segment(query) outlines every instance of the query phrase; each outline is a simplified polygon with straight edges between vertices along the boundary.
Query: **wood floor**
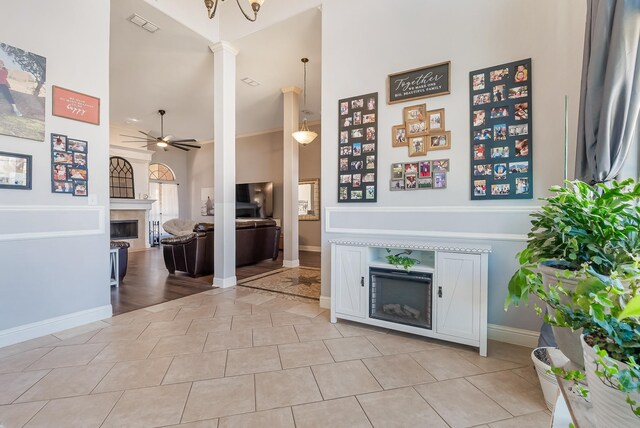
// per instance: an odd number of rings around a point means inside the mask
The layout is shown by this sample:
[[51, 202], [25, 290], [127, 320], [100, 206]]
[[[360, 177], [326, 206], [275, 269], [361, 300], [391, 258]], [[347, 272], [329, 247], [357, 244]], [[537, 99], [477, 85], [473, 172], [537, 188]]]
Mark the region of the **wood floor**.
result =
[[[157, 247], [144, 251], [130, 252], [127, 274], [119, 288], [111, 287], [111, 301], [114, 315], [120, 314], [198, 293], [212, 289], [213, 275], [193, 278], [184, 273], [169, 274], [164, 264], [161, 247]], [[239, 280], [280, 268], [282, 267], [282, 250], [277, 260], [267, 260], [254, 265], [237, 268], [235, 277]], [[302, 266], [313, 267], [320, 267], [320, 253], [300, 251], [300, 261]]]

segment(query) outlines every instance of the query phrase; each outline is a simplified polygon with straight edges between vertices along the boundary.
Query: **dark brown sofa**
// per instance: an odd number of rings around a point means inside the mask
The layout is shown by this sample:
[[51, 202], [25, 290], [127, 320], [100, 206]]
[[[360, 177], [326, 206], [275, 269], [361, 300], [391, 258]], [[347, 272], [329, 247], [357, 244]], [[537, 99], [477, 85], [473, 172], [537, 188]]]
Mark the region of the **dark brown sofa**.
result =
[[[172, 275], [176, 271], [187, 272], [190, 276], [194, 277], [212, 274], [214, 270], [214, 225], [210, 223], [198, 223], [191, 234], [177, 237], [166, 238], [161, 241], [163, 245], [163, 253], [166, 267]], [[278, 243], [280, 235], [280, 229], [272, 219], [237, 219], [236, 224], [236, 267], [255, 263], [267, 259], [275, 260], [278, 256]]]

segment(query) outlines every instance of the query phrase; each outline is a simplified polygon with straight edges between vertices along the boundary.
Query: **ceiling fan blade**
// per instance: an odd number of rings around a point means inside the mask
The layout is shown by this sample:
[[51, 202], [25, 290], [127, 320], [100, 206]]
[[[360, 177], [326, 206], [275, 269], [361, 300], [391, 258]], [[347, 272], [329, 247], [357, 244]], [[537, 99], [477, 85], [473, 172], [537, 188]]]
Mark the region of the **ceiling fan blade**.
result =
[[120, 134], [120, 136], [130, 138], [146, 139], [149, 137], [136, 136], [126, 135], [124, 134]]
[[178, 145], [175, 145], [171, 143], [169, 143], [169, 146], [185, 151], [190, 151], [190, 149], [182, 147]]
[[200, 149], [202, 147], [198, 145], [187, 144], [183, 143], [179, 143], [175, 144], [176, 143], [169, 143], [172, 145], [185, 147], [194, 148]]
[[170, 141], [173, 143], [191, 142], [197, 142], [197, 140], [195, 139], [179, 139], [181, 140], [176, 140]]
[[142, 131], [137, 131], [139, 132], [154, 140], [160, 140], [160, 138], [158, 137], [156, 137], [152, 135]]
[[165, 142], [169, 142], [173, 137], [173, 135], [168, 135], [161, 138], [161, 139], [165, 141]]

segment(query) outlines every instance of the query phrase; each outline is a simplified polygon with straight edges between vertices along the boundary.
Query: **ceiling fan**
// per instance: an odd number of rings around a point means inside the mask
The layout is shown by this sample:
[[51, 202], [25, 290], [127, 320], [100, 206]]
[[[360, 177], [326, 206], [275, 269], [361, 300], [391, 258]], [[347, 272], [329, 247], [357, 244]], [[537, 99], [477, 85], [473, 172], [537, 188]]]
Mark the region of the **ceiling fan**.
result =
[[170, 135], [164, 136], [164, 124], [163, 119], [166, 111], [161, 109], [157, 111], [161, 117], [161, 135], [158, 137], [152, 135], [146, 132], [138, 131], [144, 136], [121, 135], [125, 137], [138, 139], [134, 141], [123, 141], [131, 143], [150, 142], [143, 147], [147, 147], [155, 145], [164, 148], [166, 152], [167, 145], [184, 151], [188, 151], [192, 148], [198, 149], [202, 147], [195, 144], [187, 144], [190, 143], [196, 143], [197, 139], [186, 139], [172, 140], [173, 136]]

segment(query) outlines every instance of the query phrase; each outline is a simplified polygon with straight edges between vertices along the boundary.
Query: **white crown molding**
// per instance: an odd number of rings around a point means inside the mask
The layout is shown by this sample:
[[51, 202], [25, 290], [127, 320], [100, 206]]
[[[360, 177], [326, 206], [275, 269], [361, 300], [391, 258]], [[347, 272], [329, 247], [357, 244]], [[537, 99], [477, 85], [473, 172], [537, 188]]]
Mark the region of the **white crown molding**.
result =
[[232, 44], [226, 41], [220, 41], [220, 42], [213, 44], [209, 46], [210, 49], [214, 54], [220, 51], [225, 51], [231, 53], [235, 56], [237, 56], [239, 52], [239, 50], [235, 48]]
[[296, 86], [289, 86], [281, 88], [282, 93], [285, 94], [293, 92], [294, 93], [298, 95], [299, 95], [302, 93], [302, 89]]

